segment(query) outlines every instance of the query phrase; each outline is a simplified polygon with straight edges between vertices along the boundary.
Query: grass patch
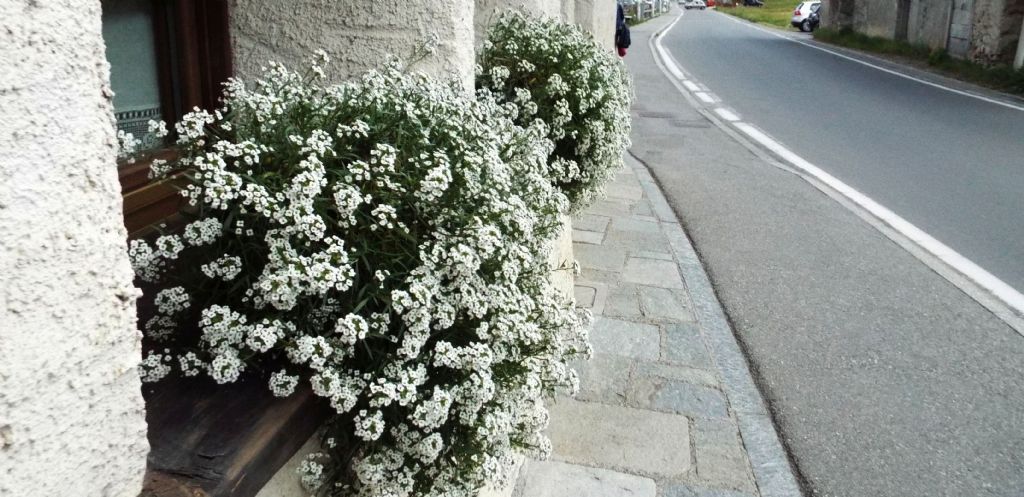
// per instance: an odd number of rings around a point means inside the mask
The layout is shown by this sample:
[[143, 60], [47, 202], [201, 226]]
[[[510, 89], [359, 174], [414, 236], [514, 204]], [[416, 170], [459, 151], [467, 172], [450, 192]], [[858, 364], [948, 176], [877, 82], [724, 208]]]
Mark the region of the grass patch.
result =
[[998, 90], [1024, 96], [1024, 69], [1016, 70], [1009, 66], [986, 66], [976, 63], [950, 57], [945, 50], [933, 50], [926, 46], [866, 35], [849, 30], [818, 29], [814, 34], [816, 40], [863, 51], [906, 58], [912, 61], [921, 62], [943, 74], [962, 80], [967, 81]]
[[744, 7], [742, 6], [730, 7], [719, 4], [717, 8], [720, 12], [728, 14], [761, 24], [783, 28], [791, 28], [790, 19], [795, 8], [800, 2], [800, 0], [764, 0], [764, 7]]

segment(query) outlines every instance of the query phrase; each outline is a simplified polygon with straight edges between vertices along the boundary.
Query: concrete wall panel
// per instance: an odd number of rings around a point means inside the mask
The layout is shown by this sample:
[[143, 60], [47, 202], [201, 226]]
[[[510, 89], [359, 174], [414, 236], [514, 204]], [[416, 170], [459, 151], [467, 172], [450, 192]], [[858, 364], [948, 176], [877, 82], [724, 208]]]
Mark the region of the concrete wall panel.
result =
[[897, 10], [898, 1], [890, 0], [856, 0], [856, 10], [854, 14], [853, 26], [856, 31], [873, 36], [877, 36], [892, 39], [896, 32]]
[[89, 496], [134, 497], [140, 492], [148, 451], [144, 407], [137, 367], [141, 357], [140, 335], [135, 322], [136, 291], [127, 255], [120, 191], [115, 162], [116, 146], [108, 66], [105, 59], [98, 0], [70, 0], [39, 2], [0, 0], [0, 66], [5, 74], [0, 80], [0, 225], [0, 405], [0, 496]]
[[926, 45], [933, 49], [941, 49], [946, 47], [950, 20], [951, 6], [949, 2], [937, 2], [933, 0], [913, 0], [911, 5], [908, 30], [908, 42], [915, 44], [921, 44]]
[[318, 49], [325, 49], [333, 58], [328, 77], [334, 82], [350, 78], [378, 65], [385, 55], [390, 53], [407, 59], [418, 46], [434, 35], [440, 42], [436, 53], [417, 65], [416, 69], [438, 76], [458, 78], [468, 90], [472, 88], [474, 57], [474, 0], [406, 0], [399, 2], [369, 2], [362, 0], [231, 0], [231, 32], [235, 53], [236, 75], [251, 80], [270, 59], [296, 66]]

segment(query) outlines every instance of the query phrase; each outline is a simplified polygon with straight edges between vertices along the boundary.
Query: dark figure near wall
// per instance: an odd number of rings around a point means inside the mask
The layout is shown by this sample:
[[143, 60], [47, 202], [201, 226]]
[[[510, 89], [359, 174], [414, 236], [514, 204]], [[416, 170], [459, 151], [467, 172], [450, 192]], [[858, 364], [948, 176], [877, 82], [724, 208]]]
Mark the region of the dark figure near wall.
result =
[[621, 4], [617, 4], [615, 44], [619, 57], [625, 57], [627, 49], [631, 46], [631, 41], [629, 28], [626, 23], [623, 8]]

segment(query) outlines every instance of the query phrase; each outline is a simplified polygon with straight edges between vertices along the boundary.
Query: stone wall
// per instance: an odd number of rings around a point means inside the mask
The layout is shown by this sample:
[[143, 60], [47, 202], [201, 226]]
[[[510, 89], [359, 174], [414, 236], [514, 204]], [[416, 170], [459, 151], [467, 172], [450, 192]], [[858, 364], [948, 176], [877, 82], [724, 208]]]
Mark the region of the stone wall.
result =
[[974, 13], [971, 34], [971, 47], [969, 55], [972, 60], [984, 63], [1000, 63], [1007, 64], [1011, 63], [1014, 57], [1021, 32], [1024, 15], [1024, 0], [975, 0]]
[[912, 0], [908, 24], [908, 36], [907, 41], [914, 44], [926, 45], [933, 49], [940, 49], [945, 47], [950, 21], [950, 4], [946, 2], [937, 2], [930, 0]]
[[[1024, 0], [960, 0], [951, 4], [949, 0], [910, 0], [910, 7], [907, 19], [907, 41], [914, 44], [922, 44], [934, 49], [947, 49], [954, 56], [963, 57], [986, 64], [1007, 64], [1012, 63], [1021, 34], [1024, 17]], [[822, 26], [837, 29], [848, 27], [865, 34], [890, 38], [896, 37], [899, 2], [891, 0], [823, 0]], [[960, 9], [954, 14], [953, 7]]]
[[136, 367], [141, 357], [140, 337], [135, 325], [135, 301], [138, 295], [127, 256], [115, 157], [116, 150], [108, 65], [105, 60], [98, 0], [71, 0], [40, 2], [0, 0], [0, 64], [5, 74], [0, 80], [0, 225], [0, 395], [0, 496], [89, 496], [134, 497], [141, 489], [148, 447], [141, 387]]
[[853, 16], [853, 28], [857, 31], [868, 35], [889, 38], [895, 37], [897, 12], [897, 2], [892, 0], [856, 0], [857, 7]]
[[295, 65], [308, 58], [318, 49], [325, 49], [333, 59], [328, 71], [331, 81], [340, 81], [379, 65], [386, 53], [408, 58], [416, 48], [435, 35], [439, 43], [435, 54], [418, 63], [417, 69], [438, 76], [454, 76], [468, 89], [472, 88], [474, 60], [474, 0], [405, 0], [398, 2], [372, 2], [361, 0], [231, 0], [231, 33], [235, 58], [236, 76], [251, 80], [270, 59]]

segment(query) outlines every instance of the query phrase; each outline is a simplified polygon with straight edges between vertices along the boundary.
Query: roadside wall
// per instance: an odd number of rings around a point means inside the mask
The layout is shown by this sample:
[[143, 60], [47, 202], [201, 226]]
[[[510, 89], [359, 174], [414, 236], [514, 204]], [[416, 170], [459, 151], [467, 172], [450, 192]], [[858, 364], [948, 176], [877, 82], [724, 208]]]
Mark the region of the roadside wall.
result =
[[951, 11], [949, 2], [936, 2], [932, 0], [913, 0], [911, 4], [910, 13], [908, 21], [908, 42], [914, 44], [922, 44], [934, 49], [945, 49], [948, 33]]
[[0, 413], [0, 496], [56, 496], [60, 495], [132, 497], [140, 493], [148, 449], [143, 397], [136, 367], [141, 358], [140, 336], [135, 325], [136, 291], [127, 255], [120, 191], [115, 164], [116, 148], [108, 65], [105, 60], [98, 0], [71, 0], [40, 2], [0, 0], [0, 66], [5, 74], [0, 80], [0, 233]]
[[439, 42], [435, 53], [417, 64], [416, 69], [437, 76], [455, 76], [469, 91], [472, 87], [474, 60], [474, 0], [404, 0], [400, 2], [368, 2], [364, 0], [347, 0], [336, 2], [325, 0], [232, 0], [230, 20], [236, 75], [248, 81], [260, 73], [260, 67], [272, 59], [294, 65], [309, 58], [317, 48], [326, 50], [332, 59], [328, 75], [332, 81], [341, 81], [379, 65], [386, 53], [408, 58], [418, 46], [435, 36]]
[[857, 7], [853, 17], [853, 28], [857, 31], [868, 35], [890, 38], [895, 37], [897, 14], [897, 2], [890, 0], [856, 0]]
[[972, 60], [984, 63], [999, 63], [1010, 64], [1016, 51], [1018, 40], [1021, 34], [1021, 25], [1024, 18], [1024, 0], [975, 0], [969, 55]]

